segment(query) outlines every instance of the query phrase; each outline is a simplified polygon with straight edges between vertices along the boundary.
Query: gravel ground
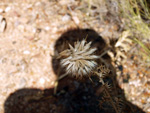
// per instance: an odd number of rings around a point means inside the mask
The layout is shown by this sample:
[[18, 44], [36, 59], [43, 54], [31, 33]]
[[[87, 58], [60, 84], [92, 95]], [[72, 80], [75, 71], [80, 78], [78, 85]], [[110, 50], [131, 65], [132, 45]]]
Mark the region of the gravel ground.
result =
[[[53, 0], [21, 0], [23, 1], [16, 0], [12, 1], [8, 0], [1, 0], [0, 3], [0, 25], [0, 88], [1, 86], [0, 95], [0, 113], [82, 113], [114, 113], [114, 109], [106, 102], [102, 103], [102, 107], [99, 105], [102, 101], [102, 95], [103, 89], [102, 85], [98, 82], [97, 78], [93, 77], [92, 80], [96, 83], [92, 83], [88, 78], [81, 80], [77, 80], [70, 77], [67, 77], [60, 81], [57, 94], [53, 95], [55, 81], [57, 78], [60, 70], [59, 69], [55, 58], [64, 48], [63, 42], [68, 41], [72, 44], [77, 38], [81, 40], [88, 34], [88, 40], [93, 40], [94, 46], [98, 46], [99, 54], [103, 53], [109, 44], [120, 37], [120, 34], [123, 29], [123, 25], [117, 14], [117, 8], [112, 6], [117, 2], [105, 4], [100, 4], [103, 6], [96, 10], [93, 9], [92, 15], [88, 14], [83, 10], [87, 5], [87, 4], [78, 0], [61, 0], [57, 1]], [[150, 89], [149, 85], [150, 81], [150, 67], [144, 67], [144, 65], [138, 61], [138, 56], [131, 54], [136, 51], [130, 51], [127, 55], [127, 60], [118, 66], [115, 62], [111, 61], [107, 54], [104, 58], [111, 70], [110, 77], [106, 77], [105, 81], [107, 81], [113, 84], [111, 93], [112, 97], [120, 95], [124, 102], [123, 108], [120, 108], [123, 113], [129, 112], [130, 113], [143, 113], [145, 112], [150, 113]]]

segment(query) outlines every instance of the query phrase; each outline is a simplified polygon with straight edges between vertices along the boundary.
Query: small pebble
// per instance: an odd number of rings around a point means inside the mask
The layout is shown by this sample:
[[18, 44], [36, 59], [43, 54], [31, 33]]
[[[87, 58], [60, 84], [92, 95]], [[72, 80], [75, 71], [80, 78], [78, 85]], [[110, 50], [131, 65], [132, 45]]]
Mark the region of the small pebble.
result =
[[74, 22], [78, 25], [80, 22], [78, 18], [79, 17], [73, 16], [73, 18]]
[[19, 88], [21, 88], [25, 87], [25, 86], [27, 82], [25, 79], [26, 78], [21, 78], [20, 81]]
[[30, 54], [30, 51], [26, 50], [22, 52], [24, 53], [22, 54], [26, 54], [26, 55]]
[[45, 30], [49, 31], [47, 30], [50, 30], [50, 28], [51, 27], [47, 26], [46, 25]]
[[5, 12], [7, 12], [11, 10], [11, 7], [7, 7], [5, 10]]
[[62, 17], [62, 21], [68, 21], [72, 18], [67, 14]]
[[43, 84], [45, 83], [45, 79], [44, 78], [40, 78], [40, 83]]
[[3, 9], [0, 9], [0, 13], [4, 12], [3, 11]]

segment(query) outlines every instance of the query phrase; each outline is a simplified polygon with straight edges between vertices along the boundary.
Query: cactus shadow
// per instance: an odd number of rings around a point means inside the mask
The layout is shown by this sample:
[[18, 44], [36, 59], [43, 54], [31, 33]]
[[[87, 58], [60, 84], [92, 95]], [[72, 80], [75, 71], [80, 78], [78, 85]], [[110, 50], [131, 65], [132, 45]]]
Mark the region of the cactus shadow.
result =
[[[103, 101], [102, 106], [98, 105], [102, 102], [103, 99], [102, 94], [103, 96], [103, 91], [102, 84], [100, 84], [96, 76], [91, 77], [92, 81], [87, 77], [80, 79], [79, 80], [69, 76], [68, 76], [63, 79], [59, 81], [58, 89], [56, 95], [53, 94], [54, 89], [53, 88], [41, 90], [42, 89], [26, 88], [20, 89], [9, 95], [4, 104], [4, 108], [5, 112], [3, 113], [115, 113], [114, 109], [113, 108], [107, 100]], [[56, 60], [57, 55], [62, 51], [68, 48], [68, 43], [72, 45], [73, 45], [75, 41], [79, 40], [80, 41], [86, 37], [88, 35], [87, 40], [86, 38], [87, 42], [93, 41], [92, 42], [92, 47], [97, 47], [98, 49], [96, 52], [97, 56], [98, 55], [102, 54], [107, 46], [105, 42], [101, 36], [95, 31], [91, 29], [71, 29], [62, 34], [55, 44], [55, 54], [52, 61], [53, 65], [53, 69], [57, 76], [63, 74], [65, 70], [61, 67], [60, 62], [57, 58]], [[127, 101], [125, 97], [124, 92], [119, 86], [116, 79], [116, 72], [114, 67], [112, 66], [110, 57], [107, 54], [103, 56], [103, 58], [107, 63], [111, 71], [110, 75], [114, 75], [110, 78], [109, 76], [105, 78], [105, 81], [107, 81], [114, 86], [110, 92], [110, 93], [114, 99], [115, 98], [122, 99], [124, 104], [122, 108], [119, 109], [121, 109], [120, 113], [145, 113], [142, 110], [128, 101]], [[97, 60], [98, 64], [103, 64], [103, 62]]]

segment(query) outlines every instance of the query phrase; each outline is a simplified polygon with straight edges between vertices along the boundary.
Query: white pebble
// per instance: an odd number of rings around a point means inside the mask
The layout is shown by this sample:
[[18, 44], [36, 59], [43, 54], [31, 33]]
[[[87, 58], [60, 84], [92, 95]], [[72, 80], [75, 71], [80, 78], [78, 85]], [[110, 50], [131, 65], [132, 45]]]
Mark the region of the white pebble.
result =
[[4, 12], [3, 11], [3, 9], [0, 9], [0, 13]]
[[80, 22], [78, 18], [79, 17], [73, 16], [73, 19], [76, 24], [79, 24]]
[[62, 21], [69, 21], [71, 19], [69, 15], [67, 14], [62, 17]]
[[46, 25], [45, 30], [49, 31], [47, 30], [50, 30], [50, 28], [51, 27], [47, 26]]
[[27, 80], [26, 82], [25, 78], [21, 78], [20, 81], [19, 88], [21, 88], [25, 87]]
[[30, 61], [32, 64], [34, 61], [34, 59], [32, 57]]
[[35, 28], [33, 28], [32, 32], [35, 33], [36, 33], [37, 29]]
[[45, 83], [45, 79], [44, 78], [40, 78], [40, 83], [43, 84]]
[[26, 54], [26, 55], [30, 54], [30, 51], [26, 50], [22, 52], [24, 53], [22, 54]]
[[9, 12], [7, 11], [11, 10], [11, 7], [7, 7], [5, 10], [5, 12]]

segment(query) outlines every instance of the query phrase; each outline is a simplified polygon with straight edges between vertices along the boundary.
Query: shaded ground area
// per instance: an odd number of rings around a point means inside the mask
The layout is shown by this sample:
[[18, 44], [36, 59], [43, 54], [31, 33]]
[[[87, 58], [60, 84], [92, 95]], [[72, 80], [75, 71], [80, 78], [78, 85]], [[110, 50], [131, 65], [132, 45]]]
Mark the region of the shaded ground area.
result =
[[[91, 77], [92, 81], [87, 77], [83, 78], [80, 80], [76, 80], [75, 78], [67, 77], [59, 81], [58, 89], [56, 95], [54, 95], [54, 89], [47, 89], [43, 90], [35, 89], [23, 89], [19, 90], [14, 93], [11, 94], [7, 99], [5, 103], [5, 113], [43, 113], [97, 113], [115, 113], [115, 111], [111, 104], [109, 100], [109, 97], [104, 96], [104, 90], [102, 85], [99, 81], [97, 77], [93, 76]], [[109, 67], [111, 71], [111, 73], [105, 78], [105, 82], [107, 82], [111, 84], [111, 88], [109, 90], [110, 95], [113, 100], [115, 105], [118, 110], [118, 112], [124, 113], [128, 112], [129, 113], [144, 113], [141, 109], [132, 104], [125, 99], [124, 91], [119, 87], [117, 82], [116, 79], [116, 75], [115, 70], [111, 63], [109, 62], [111, 61], [109, 56], [105, 54], [102, 58]], [[92, 46], [98, 46], [97, 54], [100, 55], [105, 48], [106, 45], [104, 40], [93, 30], [89, 29], [73, 29], [75, 30], [70, 30], [63, 34], [62, 35], [55, 45], [55, 50], [56, 54], [64, 49], [61, 48], [66, 48], [68, 47], [67, 43], [72, 43], [77, 40], [82, 40], [87, 35], [88, 35], [87, 41], [93, 41]], [[54, 72], [60, 74], [64, 72], [62, 68], [61, 68], [59, 64], [60, 63], [57, 59], [53, 58], [53, 64]], [[83, 38], [78, 39], [79, 36]], [[99, 63], [102, 61], [98, 61]]]
[[[5, 113], [42, 113], [40, 112], [49, 113], [115, 113], [115, 112], [111, 106], [111, 104], [109, 107], [108, 102], [103, 108], [103, 109], [99, 107], [99, 101], [101, 101], [98, 96], [95, 95], [95, 89], [97, 88], [93, 88], [91, 83], [88, 83], [89, 81], [86, 83], [80, 83], [76, 81], [72, 81], [69, 79], [64, 79], [65, 85], [69, 80], [69, 82], [68, 86], [64, 86], [60, 91], [59, 89], [57, 96], [52, 95], [53, 93], [53, 89], [51, 89], [43, 91], [36, 89], [22, 89], [17, 91], [9, 96], [5, 103]], [[125, 111], [123, 113], [129, 112], [130, 113], [135, 113], [133, 112], [140, 113], [144, 113], [144, 112], [135, 106], [128, 102], [127, 101], [128, 106], [125, 107], [123, 111]], [[71, 90], [70, 85], [73, 86], [75, 85], [76, 87], [78, 84], [78, 88], [75, 88]]]

